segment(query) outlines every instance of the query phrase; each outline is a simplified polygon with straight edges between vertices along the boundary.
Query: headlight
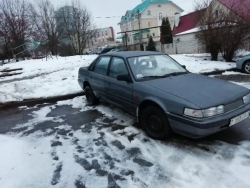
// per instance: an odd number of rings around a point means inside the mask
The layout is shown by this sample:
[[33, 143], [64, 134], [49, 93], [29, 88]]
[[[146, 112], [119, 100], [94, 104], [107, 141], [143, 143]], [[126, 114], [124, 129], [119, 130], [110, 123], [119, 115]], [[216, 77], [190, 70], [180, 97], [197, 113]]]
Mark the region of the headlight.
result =
[[225, 106], [221, 105], [217, 107], [213, 107], [208, 109], [202, 110], [204, 117], [209, 117], [224, 113], [224, 107]]
[[216, 107], [214, 107], [207, 109], [203, 110], [204, 117], [208, 117], [213, 116], [217, 114], [217, 111]]
[[250, 103], [250, 94], [249, 94], [245, 96], [244, 95], [243, 100], [244, 104], [246, 104]]
[[197, 118], [210, 117], [221, 114], [225, 112], [224, 106], [222, 105], [221, 105], [217, 107], [208, 108], [210, 109], [201, 110], [197, 110], [193, 109], [185, 108], [184, 112], [185, 113], [183, 114], [188, 116]]
[[217, 108], [217, 114], [221, 114], [225, 112], [225, 109], [223, 105], [219, 106]]
[[198, 110], [186, 108], [185, 107], [184, 114], [191, 117], [200, 118], [204, 117], [203, 116], [202, 111], [200, 110]]

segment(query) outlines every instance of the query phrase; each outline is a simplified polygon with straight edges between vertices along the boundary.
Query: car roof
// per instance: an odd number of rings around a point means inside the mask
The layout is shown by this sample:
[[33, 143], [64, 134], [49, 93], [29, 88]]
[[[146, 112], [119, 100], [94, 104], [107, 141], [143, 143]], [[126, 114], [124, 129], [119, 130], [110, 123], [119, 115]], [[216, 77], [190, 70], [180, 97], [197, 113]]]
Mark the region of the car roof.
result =
[[117, 56], [125, 58], [140, 56], [153, 55], [165, 55], [164, 53], [151, 51], [121, 51], [117, 52], [110, 52], [106, 54], [102, 54], [101, 56]]

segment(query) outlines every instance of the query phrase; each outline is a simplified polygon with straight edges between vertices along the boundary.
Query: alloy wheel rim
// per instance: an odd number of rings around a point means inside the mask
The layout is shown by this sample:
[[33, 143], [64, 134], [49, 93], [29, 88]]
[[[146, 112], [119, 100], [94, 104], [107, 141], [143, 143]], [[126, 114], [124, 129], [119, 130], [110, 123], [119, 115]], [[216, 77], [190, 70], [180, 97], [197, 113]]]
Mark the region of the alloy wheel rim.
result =
[[250, 62], [249, 62], [247, 63], [246, 63], [245, 67], [245, 71], [249, 73], [250, 73]]

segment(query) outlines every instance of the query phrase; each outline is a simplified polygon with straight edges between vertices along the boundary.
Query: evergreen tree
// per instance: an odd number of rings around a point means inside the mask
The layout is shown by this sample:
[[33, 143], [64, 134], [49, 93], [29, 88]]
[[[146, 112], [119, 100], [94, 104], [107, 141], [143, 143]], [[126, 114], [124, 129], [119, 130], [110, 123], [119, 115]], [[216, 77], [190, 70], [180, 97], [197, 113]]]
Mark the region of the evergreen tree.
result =
[[170, 20], [166, 17], [167, 18], [163, 18], [162, 21], [162, 26], [160, 30], [161, 32], [161, 40], [162, 44], [166, 44], [173, 43], [173, 40], [171, 27], [169, 21]]
[[152, 36], [150, 36], [148, 44], [148, 46], [147, 50], [150, 51], [156, 51], [155, 42], [153, 40]]

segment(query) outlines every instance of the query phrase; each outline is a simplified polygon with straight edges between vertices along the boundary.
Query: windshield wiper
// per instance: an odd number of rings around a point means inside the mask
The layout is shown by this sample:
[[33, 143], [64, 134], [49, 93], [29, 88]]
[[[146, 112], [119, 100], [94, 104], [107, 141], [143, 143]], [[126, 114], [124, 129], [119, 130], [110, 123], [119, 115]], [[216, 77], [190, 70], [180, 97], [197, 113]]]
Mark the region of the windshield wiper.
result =
[[161, 76], [164, 77], [176, 76], [186, 74], [189, 72], [176, 72], [168, 74]]
[[145, 77], [140, 77], [143, 78], [164, 78], [164, 76], [143, 76]]
[[176, 76], [186, 74], [189, 72], [175, 72], [173, 73], [168, 74], [161, 76], [155, 76], [157, 75], [153, 76], [146, 76], [140, 78], [164, 78], [172, 76]]

